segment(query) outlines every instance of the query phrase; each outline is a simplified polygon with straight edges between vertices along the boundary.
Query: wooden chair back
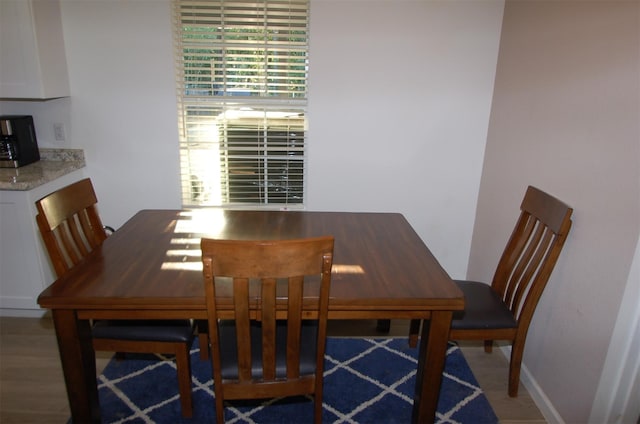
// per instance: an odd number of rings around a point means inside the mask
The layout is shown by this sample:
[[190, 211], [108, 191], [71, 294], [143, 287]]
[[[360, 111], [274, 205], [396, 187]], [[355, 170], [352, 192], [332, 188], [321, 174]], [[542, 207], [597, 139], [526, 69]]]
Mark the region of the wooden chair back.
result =
[[519, 327], [526, 332], [540, 298], [554, 268], [571, 227], [571, 217], [573, 209], [554, 197], [534, 187], [529, 186], [521, 204], [521, 212], [511, 236], [500, 259], [491, 284], [494, 290], [498, 293], [515, 317]]
[[37, 213], [36, 220], [55, 272], [59, 278], [78, 263], [94, 249], [102, 244], [107, 236], [97, 210], [97, 198], [90, 179], [87, 178], [74, 183], [48, 195], [36, 202]]
[[[255, 399], [310, 394], [315, 394], [314, 420], [319, 423], [322, 415], [322, 389], [328, 306], [334, 243], [333, 236], [295, 240], [243, 241], [202, 239], [201, 244], [215, 391], [217, 421], [224, 422], [223, 403], [225, 399]], [[305, 372], [305, 356], [313, 362], [312, 373]], [[313, 339], [308, 342], [310, 329]], [[223, 352], [234, 352], [230, 357]]]

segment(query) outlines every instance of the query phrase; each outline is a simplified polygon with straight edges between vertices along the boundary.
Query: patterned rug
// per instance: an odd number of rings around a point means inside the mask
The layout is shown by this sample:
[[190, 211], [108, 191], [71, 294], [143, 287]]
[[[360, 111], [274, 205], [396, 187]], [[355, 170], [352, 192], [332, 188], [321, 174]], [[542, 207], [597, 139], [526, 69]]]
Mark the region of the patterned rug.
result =
[[[417, 349], [408, 348], [407, 338], [365, 339], [359, 338], [328, 338], [326, 353], [323, 423], [410, 423], [417, 362]], [[128, 355], [125, 361], [111, 360], [98, 380], [103, 423], [155, 423], [162, 424], [191, 423], [214, 423], [215, 417], [210, 361], [200, 361], [196, 342], [191, 352], [193, 380], [193, 419], [185, 419], [181, 417], [174, 362], [164, 357], [153, 355]], [[437, 416], [438, 423], [498, 423], [497, 418], [457, 346], [450, 343], [448, 351]], [[234, 402], [225, 408], [226, 423], [312, 423], [312, 400], [306, 396], [261, 402]]]

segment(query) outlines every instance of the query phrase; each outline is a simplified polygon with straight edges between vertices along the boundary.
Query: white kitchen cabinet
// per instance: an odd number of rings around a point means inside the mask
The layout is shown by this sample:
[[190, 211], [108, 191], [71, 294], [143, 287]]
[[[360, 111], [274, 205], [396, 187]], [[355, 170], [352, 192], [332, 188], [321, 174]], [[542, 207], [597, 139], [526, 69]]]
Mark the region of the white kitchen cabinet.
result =
[[59, 0], [0, 0], [0, 99], [46, 99], [70, 96], [67, 64], [64, 43], [60, 5]]
[[37, 297], [55, 278], [35, 220], [36, 212], [35, 201], [56, 190], [83, 178], [83, 170], [77, 170], [48, 183], [28, 191], [0, 191], [0, 316], [28, 316], [37, 317], [43, 315], [45, 311], [38, 306]]

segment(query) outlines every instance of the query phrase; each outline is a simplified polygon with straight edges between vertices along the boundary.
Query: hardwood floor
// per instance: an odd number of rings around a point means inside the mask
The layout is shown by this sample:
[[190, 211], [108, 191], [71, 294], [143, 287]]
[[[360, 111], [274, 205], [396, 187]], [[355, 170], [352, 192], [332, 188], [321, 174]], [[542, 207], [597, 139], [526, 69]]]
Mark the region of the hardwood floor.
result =
[[[60, 366], [54, 329], [50, 319], [0, 317], [0, 424], [67, 424], [69, 413], [62, 371]], [[538, 424], [546, 422], [525, 389], [521, 386], [519, 397], [514, 399], [507, 396], [507, 361], [499, 351], [486, 355], [479, 344], [466, 343], [462, 347], [463, 353], [496, 413], [502, 423]], [[330, 321], [329, 334], [333, 336], [380, 336], [375, 327], [376, 321]], [[392, 336], [406, 336], [408, 329], [408, 322], [393, 321], [390, 332]], [[97, 367], [99, 373], [113, 354], [106, 352], [97, 352]]]

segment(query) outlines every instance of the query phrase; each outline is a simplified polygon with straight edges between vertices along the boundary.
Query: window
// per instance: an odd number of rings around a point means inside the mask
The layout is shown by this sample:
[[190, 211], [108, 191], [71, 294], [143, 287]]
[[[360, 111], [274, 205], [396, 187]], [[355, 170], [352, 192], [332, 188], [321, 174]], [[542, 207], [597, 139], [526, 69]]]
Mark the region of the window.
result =
[[174, 26], [175, 30], [182, 193], [184, 206], [270, 206], [302, 205], [304, 198], [308, 53], [308, 0], [273, 0], [253, 1], [231, 0], [175, 0]]

